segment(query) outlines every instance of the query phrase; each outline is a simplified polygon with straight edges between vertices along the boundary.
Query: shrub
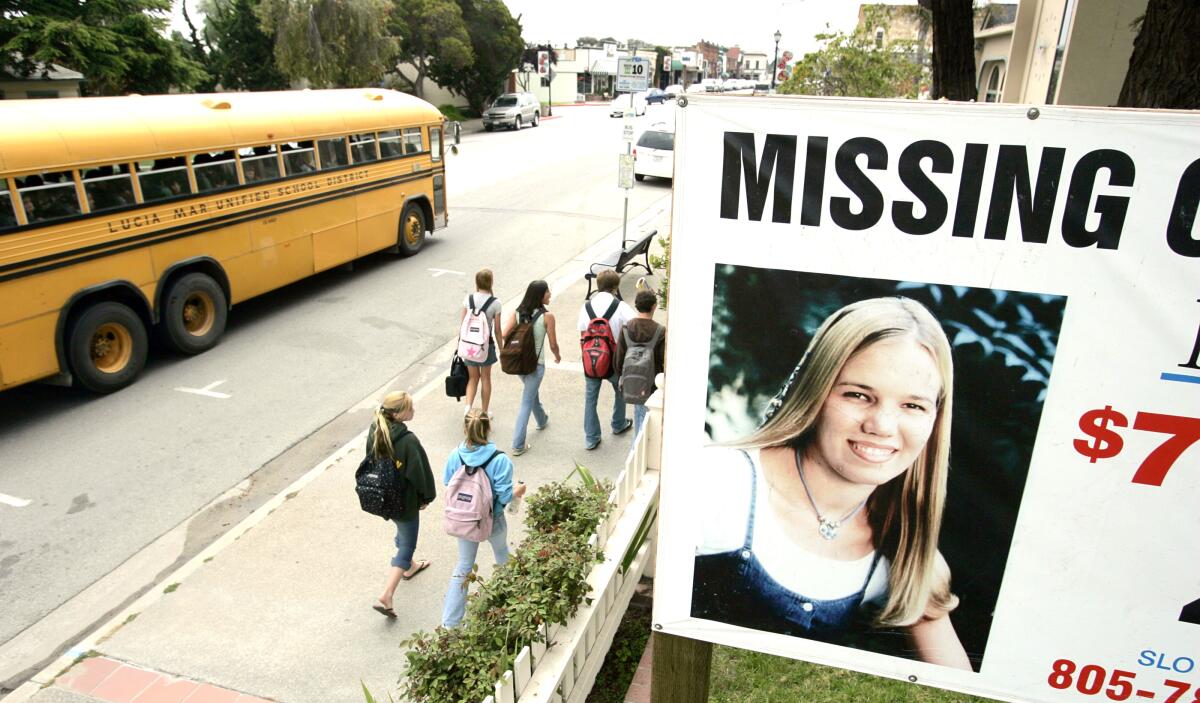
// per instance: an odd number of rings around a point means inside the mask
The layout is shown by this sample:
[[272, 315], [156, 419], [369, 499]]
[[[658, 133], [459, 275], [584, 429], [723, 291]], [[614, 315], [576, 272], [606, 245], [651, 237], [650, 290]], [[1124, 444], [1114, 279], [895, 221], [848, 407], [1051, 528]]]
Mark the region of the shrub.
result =
[[543, 623], [563, 624], [575, 613], [590, 589], [586, 579], [593, 565], [602, 560], [602, 551], [586, 543], [609, 508], [607, 498], [613, 487], [609, 481], [595, 481], [584, 467], [576, 467], [584, 485], [573, 488], [560, 481], [540, 488], [527, 502], [527, 535], [508, 562], [497, 567], [489, 580], [483, 582], [473, 570], [465, 583], [479, 582], [478, 592], [469, 597], [467, 616], [461, 626], [452, 629], [438, 628], [432, 633], [419, 631], [406, 641], [408, 668], [402, 686], [402, 696], [415, 703], [476, 703], [491, 694], [498, 677], [512, 666], [516, 655], [525, 645], [544, 639], [540, 628]]
[[463, 121], [470, 118], [469, 111], [464, 111], [464, 109], [452, 104], [443, 104], [438, 107], [439, 111], [443, 114], [446, 119], [452, 121]]

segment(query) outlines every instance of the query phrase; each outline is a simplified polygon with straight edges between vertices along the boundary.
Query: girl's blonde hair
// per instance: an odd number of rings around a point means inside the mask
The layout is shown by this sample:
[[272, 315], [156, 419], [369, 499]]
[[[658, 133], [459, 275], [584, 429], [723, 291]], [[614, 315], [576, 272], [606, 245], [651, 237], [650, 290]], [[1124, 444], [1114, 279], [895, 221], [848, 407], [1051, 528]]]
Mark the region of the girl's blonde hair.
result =
[[464, 417], [464, 431], [466, 443], [471, 446], [477, 447], [487, 445], [490, 432], [490, 418], [485, 412], [477, 408], [471, 408]]
[[375, 412], [374, 421], [375, 430], [373, 450], [376, 456], [394, 456], [394, 449], [390, 435], [390, 428], [389, 424], [412, 409], [413, 403], [411, 395], [405, 391], [394, 391], [387, 394]]
[[841, 308], [822, 323], [780, 397], [772, 403], [774, 411], [754, 434], [739, 444], [746, 447], [805, 447], [816, 431], [823, 404], [844, 364], [857, 352], [883, 339], [910, 338], [928, 351], [935, 362], [941, 383], [933, 429], [925, 446], [905, 472], [873, 491], [866, 505], [875, 548], [891, 560], [888, 601], [876, 619], [883, 626], [912, 625], [925, 616], [935, 616], [956, 608], [958, 600], [950, 591], [950, 570], [936, 547], [945, 503], [952, 411], [953, 367], [950, 345], [940, 324], [923, 305], [905, 297], [866, 299]]

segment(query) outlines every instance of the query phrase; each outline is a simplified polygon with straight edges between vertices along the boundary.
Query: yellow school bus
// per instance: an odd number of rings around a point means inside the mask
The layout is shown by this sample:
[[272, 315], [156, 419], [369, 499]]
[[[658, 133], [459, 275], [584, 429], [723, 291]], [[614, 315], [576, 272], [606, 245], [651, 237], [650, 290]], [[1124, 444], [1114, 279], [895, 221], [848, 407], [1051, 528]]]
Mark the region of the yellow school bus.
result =
[[112, 392], [132, 382], [145, 363], [151, 333], [180, 354], [197, 354], [217, 344], [233, 304], [381, 249], [415, 255], [428, 232], [446, 226], [444, 120], [438, 110], [420, 99], [393, 91], [368, 89], [0, 101], [0, 390], [41, 379], [74, 383], [95, 392]]

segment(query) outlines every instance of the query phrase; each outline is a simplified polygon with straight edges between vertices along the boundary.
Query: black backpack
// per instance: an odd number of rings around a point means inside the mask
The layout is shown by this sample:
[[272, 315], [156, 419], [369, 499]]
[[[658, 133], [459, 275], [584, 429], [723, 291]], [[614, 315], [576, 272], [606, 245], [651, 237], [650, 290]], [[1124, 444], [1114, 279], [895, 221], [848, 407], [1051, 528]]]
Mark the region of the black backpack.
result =
[[368, 450], [355, 473], [356, 484], [355, 488], [362, 511], [390, 520], [401, 512], [405, 482], [401, 473], [401, 463], [392, 456], [378, 456], [373, 450]]
[[456, 354], [452, 361], [449, 374], [445, 379], [445, 391], [447, 396], [460, 400], [466, 393], [469, 379], [469, 375], [465, 363], [461, 357]]

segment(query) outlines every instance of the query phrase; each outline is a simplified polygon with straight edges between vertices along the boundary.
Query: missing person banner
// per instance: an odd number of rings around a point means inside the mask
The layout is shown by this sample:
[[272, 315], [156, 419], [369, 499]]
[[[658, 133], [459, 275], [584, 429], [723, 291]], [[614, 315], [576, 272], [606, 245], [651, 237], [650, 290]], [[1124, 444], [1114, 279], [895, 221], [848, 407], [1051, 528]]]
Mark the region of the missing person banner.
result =
[[1013, 701], [1114, 700], [1200, 703], [1200, 232], [1200, 115], [1167, 112], [886, 101], [688, 96], [678, 112], [660, 525], [654, 623], [664, 632]]

